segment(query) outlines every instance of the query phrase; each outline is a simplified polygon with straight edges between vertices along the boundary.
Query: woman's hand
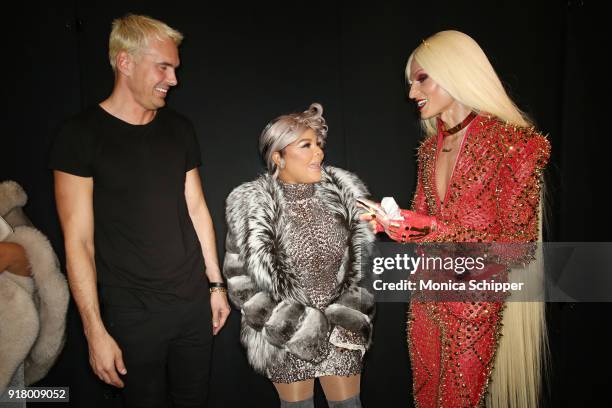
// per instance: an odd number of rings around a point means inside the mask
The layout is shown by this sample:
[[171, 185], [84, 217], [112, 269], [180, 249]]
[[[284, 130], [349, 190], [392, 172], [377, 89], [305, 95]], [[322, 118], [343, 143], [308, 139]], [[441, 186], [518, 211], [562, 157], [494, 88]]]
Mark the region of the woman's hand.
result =
[[376, 220], [376, 214], [372, 213], [365, 213], [359, 216], [361, 221], [365, 221], [369, 223], [372, 230], [374, 234], [376, 234], [384, 231], [384, 229], [382, 225]]
[[357, 206], [367, 211], [367, 212], [360, 215], [360, 220], [363, 221], [369, 222], [371, 228], [373, 233], [376, 234], [384, 231], [384, 226], [378, 222], [377, 217], [379, 217], [384, 213], [381, 209], [380, 203], [374, 202], [368, 199], [358, 198], [357, 201]]
[[24, 249], [20, 244], [5, 242], [0, 242], [0, 273], [6, 270], [14, 274], [27, 277], [31, 277], [31, 268]]

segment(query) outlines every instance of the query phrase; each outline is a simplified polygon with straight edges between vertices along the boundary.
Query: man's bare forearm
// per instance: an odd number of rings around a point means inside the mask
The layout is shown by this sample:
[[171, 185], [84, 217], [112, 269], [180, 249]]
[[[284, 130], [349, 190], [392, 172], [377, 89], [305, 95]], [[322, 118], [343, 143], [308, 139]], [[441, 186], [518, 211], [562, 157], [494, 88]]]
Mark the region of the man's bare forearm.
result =
[[203, 201], [194, 208], [190, 210], [190, 216], [199, 239], [205, 261], [206, 269], [206, 274], [210, 282], [223, 282], [219, 266], [214, 230], [211, 216], [204, 202]]
[[83, 324], [85, 334], [88, 339], [93, 335], [105, 331], [100, 312], [96, 280], [96, 275], [93, 243], [77, 242], [66, 242], [67, 266], [68, 278], [71, 291], [77, 305]]
[[73, 175], [59, 171], [54, 171], [56, 203], [62, 229], [64, 234], [68, 277], [71, 291], [79, 310], [85, 331], [87, 337], [104, 329], [100, 315], [96, 282], [96, 273], [94, 257], [94, 222], [92, 197], [93, 199], [93, 179]]

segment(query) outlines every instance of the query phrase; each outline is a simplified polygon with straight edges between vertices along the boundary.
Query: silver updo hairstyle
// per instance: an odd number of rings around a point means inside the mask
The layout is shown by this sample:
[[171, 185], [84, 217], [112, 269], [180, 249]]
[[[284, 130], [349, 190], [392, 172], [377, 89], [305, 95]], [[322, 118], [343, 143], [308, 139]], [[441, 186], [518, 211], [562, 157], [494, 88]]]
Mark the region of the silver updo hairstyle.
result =
[[271, 156], [276, 152], [280, 152], [282, 157], [284, 148], [298, 139], [306, 130], [311, 129], [315, 132], [318, 142], [324, 145], [327, 135], [328, 128], [325, 120], [322, 115], [323, 111], [322, 105], [318, 103], [312, 103], [307, 110], [299, 113], [292, 113], [280, 116], [268, 123], [260, 135], [259, 144], [259, 150], [262, 158], [266, 164], [268, 172], [275, 178], [278, 176], [279, 169]]

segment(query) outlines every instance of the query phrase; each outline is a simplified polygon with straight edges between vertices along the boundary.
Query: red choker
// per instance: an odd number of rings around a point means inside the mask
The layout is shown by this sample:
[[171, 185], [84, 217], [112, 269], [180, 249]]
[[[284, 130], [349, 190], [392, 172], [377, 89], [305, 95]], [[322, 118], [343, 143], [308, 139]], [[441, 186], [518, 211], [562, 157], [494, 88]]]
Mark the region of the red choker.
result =
[[456, 133], [463, 129], [470, 124], [473, 119], [477, 116], [477, 112], [471, 111], [469, 115], [460, 123], [450, 129], [446, 129], [444, 122], [438, 116], [437, 122], [438, 128], [444, 138], [448, 136]]

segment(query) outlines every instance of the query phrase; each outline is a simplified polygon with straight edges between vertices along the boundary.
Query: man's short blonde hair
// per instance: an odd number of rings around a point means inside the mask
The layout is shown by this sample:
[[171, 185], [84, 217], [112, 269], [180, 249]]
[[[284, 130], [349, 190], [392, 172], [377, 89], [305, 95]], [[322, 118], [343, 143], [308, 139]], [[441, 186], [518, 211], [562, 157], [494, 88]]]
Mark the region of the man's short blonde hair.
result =
[[116, 58], [119, 52], [124, 51], [131, 55], [135, 55], [148, 45], [148, 41], [152, 38], [159, 40], [170, 39], [175, 43], [177, 47], [182, 43], [183, 36], [180, 32], [170, 27], [166, 24], [160, 21], [147, 16], [129, 14], [123, 17], [115, 19], [112, 24], [112, 29], [109, 40], [109, 57], [110, 63], [114, 71], [116, 70]]

